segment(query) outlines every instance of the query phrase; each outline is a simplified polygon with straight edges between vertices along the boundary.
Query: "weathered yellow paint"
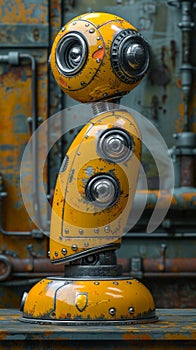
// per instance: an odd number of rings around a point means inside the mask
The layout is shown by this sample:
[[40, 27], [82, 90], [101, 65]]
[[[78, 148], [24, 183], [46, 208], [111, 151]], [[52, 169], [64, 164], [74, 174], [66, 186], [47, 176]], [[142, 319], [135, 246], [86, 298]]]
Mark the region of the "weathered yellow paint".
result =
[[[147, 288], [141, 283], [135, 279], [129, 278], [130, 279], [120, 278], [100, 280], [95, 279], [87, 280], [74, 280], [62, 278], [47, 278], [37, 283], [30, 291], [27, 296], [24, 307], [23, 314], [24, 318], [52, 320], [66, 321], [75, 320], [126, 320], [139, 319], [151, 317], [155, 308], [153, 298]], [[78, 301], [78, 295], [82, 296], [82, 300]], [[79, 302], [81, 309], [77, 306]], [[113, 308], [113, 312], [109, 311]]]
[[[107, 97], [117, 96], [125, 94], [132, 90], [139, 82], [131, 84], [126, 84], [119, 79], [113, 71], [111, 64], [110, 50], [113, 39], [118, 32], [125, 29], [131, 29], [137, 31], [135, 27], [120, 17], [106, 13], [91, 13], [79, 16], [70, 21], [57, 35], [52, 47], [51, 56], [51, 67], [55, 78], [62, 90], [73, 98], [81, 102], [91, 102], [100, 100]], [[69, 77], [62, 74], [58, 69], [56, 61], [56, 50], [60, 40], [66, 36], [66, 33], [77, 32], [82, 34], [86, 40], [88, 45], [88, 56], [84, 66], [80, 72]], [[94, 29], [94, 32], [89, 31]]]
[[[9, 70], [4, 72], [1, 64], [2, 71], [0, 83], [1, 103], [1, 120], [0, 137], [1, 141], [0, 150], [0, 164], [3, 181], [3, 189], [8, 195], [2, 199], [2, 225], [4, 230], [12, 232], [20, 232], [25, 231], [29, 232], [36, 228], [34, 224], [29, 216], [22, 200], [20, 185], [20, 167], [24, 148], [31, 136], [31, 130], [28, 118], [32, 116], [32, 74], [30, 61], [23, 60], [19, 66], [9, 66]], [[0, 232], [0, 246], [6, 250], [14, 252], [21, 257], [30, 256], [26, 246], [33, 243], [33, 247], [34, 251], [42, 251], [46, 256], [48, 248], [47, 249], [48, 240], [46, 236], [42, 242], [24, 236], [19, 238], [13, 235], [9, 236], [5, 235]], [[37, 95], [37, 116], [41, 116], [43, 120], [47, 118], [47, 61], [47, 54], [43, 53], [37, 61], [37, 89], [43, 93]], [[25, 163], [27, 171], [24, 175], [28, 177], [26, 192], [32, 202], [32, 164], [30, 160]], [[38, 147], [40, 153], [47, 145], [46, 138], [46, 134]], [[46, 181], [46, 168], [44, 171], [44, 181]], [[14, 300], [14, 297], [9, 300]]]
[[[52, 262], [56, 262], [64, 260], [77, 254], [92, 249], [98, 249], [102, 246], [111, 246], [115, 247], [120, 244], [122, 236], [132, 204], [137, 183], [141, 152], [141, 137], [139, 129], [133, 117], [127, 112], [123, 110], [115, 110], [115, 111], [103, 113], [92, 119], [82, 130], [74, 140], [67, 153], [67, 162], [66, 169], [59, 172], [54, 195], [51, 221], [50, 238], [50, 258]], [[97, 141], [100, 134], [105, 130], [109, 130], [113, 127], [119, 127], [126, 130], [132, 137], [134, 143], [133, 154], [126, 162], [116, 163], [110, 162], [100, 156], [97, 150]], [[98, 173], [112, 173], [118, 181], [120, 185], [120, 196], [117, 202], [111, 207], [103, 208], [98, 207], [86, 198], [85, 191], [85, 187], [88, 180]]]

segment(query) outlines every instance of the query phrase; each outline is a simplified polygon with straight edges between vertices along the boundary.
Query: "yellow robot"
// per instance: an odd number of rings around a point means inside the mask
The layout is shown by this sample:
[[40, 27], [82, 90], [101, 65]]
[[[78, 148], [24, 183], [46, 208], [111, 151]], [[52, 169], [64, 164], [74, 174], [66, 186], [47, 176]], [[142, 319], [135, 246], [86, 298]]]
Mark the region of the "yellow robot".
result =
[[50, 258], [52, 263], [65, 263], [65, 274], [61, 277], [49, 277], [36, 284], [30, 291], [24, 295], [21, 303], [22, 321], [61, 324], [99, 324], [152, 322], [156, 320], [155, 307], [152, 295], [142, 283], [133, 278], [122, 277], [121, 267], [117, 263], [115, 250], [119, 248], [131, 208], [136, 188], [141, 156], [141, 134], [134, 118], [125, 110], [120, 108], [119, 102], [121, 97], [131, 91], [143, 79], [149, 64], [149, 52], [148, 45], [136, 28], [120, 17], [107, 13], [88, 13], [75, 18], [65, 25], [57, 35], [52, 47], [50, 62], [55, 79], [64, 92], [80, 102], [92, 102], [94, 117], [82, 129], [71, 144], [62, 164], [57, 180], [53, 201], [50, 234]]

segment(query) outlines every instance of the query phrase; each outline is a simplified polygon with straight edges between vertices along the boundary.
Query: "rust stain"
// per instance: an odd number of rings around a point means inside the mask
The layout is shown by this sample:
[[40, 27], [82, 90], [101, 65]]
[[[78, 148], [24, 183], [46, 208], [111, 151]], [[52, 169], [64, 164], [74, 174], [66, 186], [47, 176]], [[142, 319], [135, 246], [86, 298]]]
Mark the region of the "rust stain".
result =
[[[176, 119], [176, 132], [181, 132], [183, 131], [184, 121], [184, 96], [182, 92], [181, 95], [181, 101], [182, 101], [178, 106], [177, 113], [178, 117]], [[192, 121], [192, 116], [194, 115], [196, 107], [196, 95], [194, 95], [190, 101], [189, 104], [189, 116], [191, 119], [191, 127], [192, 131], [196, 132], [196, 122]], [[176, 83], [178, 87], [181, 88], [181, 81], [179, 78]], [[193, 91], [194, 91], [195, 87], [193, 85], [192, 90]]]
[[189, 340], [193, 339], [194, 341], [195, 337], [195, 332], [191, 333], [191, 329], [192, 330], [190, 326], [190, 334], [189, 332], [186, 336], [186, 334], [182, 334], [179, 332], [173, 333], [169, 332], [165, 334], [165, 339], [172, 340]]
[[175, 40], [171, 40], [170, 43], [170, 48], [171, 56], [170, 56], [172, 63], [172, 67], [175, 68], [176, 64], [176, 56], [177, 52], [176, 48], [176, 44]]
[[6, 24], [11, 23], [19, 23], [28, 24], [39, 23], [43, 23], [47, 21], [47, 2], [46, 0], [39, 3], [31, 3], [31, 6], [28, 6], [28, 3], [24, 3], [24, 1], [22, 0], [17, 0], [17, 2], [12, 0], [13, 1], [6, 2], [6, 5], [0, 7], [0, 12], [1, 22]]
[[[153, 338], [150, 334], [146, 332], [145, 334], [139, 332], [139, 330], [138, 330], [137, 334], [135, 329], [136, 328], [132, 327], [132, 332], [129, 332], [125, 334], [123, 334], [123, 340], [153, 340]], [[130, 329], [131, 331], [131, 326]]]

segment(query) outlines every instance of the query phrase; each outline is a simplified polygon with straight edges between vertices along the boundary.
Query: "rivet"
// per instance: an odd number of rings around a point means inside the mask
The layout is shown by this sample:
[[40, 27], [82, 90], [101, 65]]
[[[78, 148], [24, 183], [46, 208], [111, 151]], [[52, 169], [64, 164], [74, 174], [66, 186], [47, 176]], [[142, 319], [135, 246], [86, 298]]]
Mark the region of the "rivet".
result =
[[79, 232], [81, 234], [83, 234], [83, 229], [80, 229]]
[[128, 310], [129, 313], [132, 314], [134, 313], [134, 308], [133, 307], [129, 307]]
[[96, 60], [97, 63], [100, 63], [101, 61], [100, 57], [99, 59], [98, 57]]
[[79, 156], [82, 154], [79, 152], [76, 154]]
[[109, 309], [109, 313], [111, 316], [115, 316], [116, 314], [116, 309], [115, 308], [111, 308]]
[[61, 31], [63, 31], [61, 32], [65, 31], [65, 27], [63, 27]]
[[94, 231], [95, 233], [99, 233], [99, 229], [97, 228], [95, 228]]
[[97, 281], [94, 282], [95, 285], [99, 285], [101, 283]]
[[132, 282], [131, 281], [127, 281], [127, 284], [132, 284]]
[[50, 257], [50, 251], [48, 251], [48, 257]]
[[88, 241], [87, 243], [86, 241], [84, 244], [85, 247], [88, 247], [89, 245]]
[[65, 233], [69, 233], [69, 229], [67, 227], [65, 230]]
[[83, 81], [81, 81], [81, 85], [83, 86], [87, 84]]
[[104, 92], [103, 97], [107, 97], [108, 95], [109, 94], [105, 93]]
[[114, 285], [118, 285], [119, 283], [116, 281], [113, 282]]
[[103, 47], [104, 46], [100, 45], [99, 44], [98, 49], [102, 49]]
[[61, 251], [63, 255], [66, 255], [67, 253], [67, 249], [63, 248]]
[[105, 226], [104, 230], [106, 231], [104, 232], [109, 232], [110, 230], [109, 226]]
[[94, 27], [93, 29], [92, 27], [89, 31], [89, 33], [94, 33], [95, 31]]
[[77, 24], [76, 23], [75, 20], [72, 24], [73, 25]]
[[100, 40], [100, 37], [97, 37], [97, 40]]
[[56, 250], [55, 254], [56, 258], [58, 256], [58, 252]]
[[78, 249], [78, 246], [75, 244], [72, 245], [72, 250], [75, 251], [79, 250]]
[[86, 23], [85, 26], [88, 27], [89, 25], [89, 23]]

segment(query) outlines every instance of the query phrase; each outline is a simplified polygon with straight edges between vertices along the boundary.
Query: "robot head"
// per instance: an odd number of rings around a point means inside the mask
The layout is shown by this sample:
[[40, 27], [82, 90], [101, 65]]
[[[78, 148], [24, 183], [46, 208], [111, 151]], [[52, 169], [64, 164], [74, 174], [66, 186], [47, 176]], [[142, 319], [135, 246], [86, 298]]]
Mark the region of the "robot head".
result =
[[88, 13], [75, 18], [66, 24], [57, 35], [52, 47], [50, 59], [52, 71], [57, 82], [62, 90], [73, 98], [81, 102], [93, 102], [118, 98], [127, 93], [136, 87], [146, 73], [149, 63], [149, 54], [148, 45], [137, 29], [128, 22], [121, 18], [115, 15], [106, 13]]

